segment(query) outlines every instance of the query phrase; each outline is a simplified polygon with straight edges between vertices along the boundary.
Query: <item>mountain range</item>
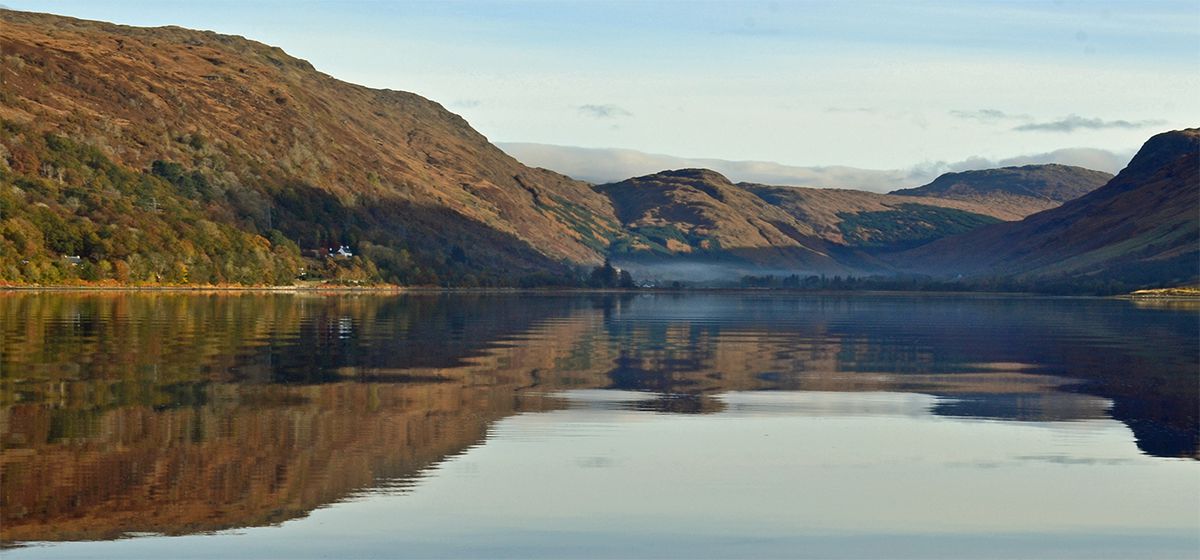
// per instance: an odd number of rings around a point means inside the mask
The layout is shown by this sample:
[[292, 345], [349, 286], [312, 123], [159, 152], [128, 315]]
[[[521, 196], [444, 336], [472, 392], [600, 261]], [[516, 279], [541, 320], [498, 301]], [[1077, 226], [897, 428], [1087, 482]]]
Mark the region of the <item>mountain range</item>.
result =
[[898, 255], [896, 261], [901, 267], [933, 274], [980, 275], [1000, 275], [1047, 279], [1096, 278], [1130, 282], [1134, 284], [1160, 282], [1178, 285], [1195, 281], [1200, 260], [1200, 128], [1162, 133], [1150, 138], [1125, 169], [1103, 187], [1053, 208], [1016, 222], [996, 224], [953, 237], [949, 237]]
[[768, 161], [739, 161], [711, 158], [683, 157], [616, 148], [591, 148], [520, 142], [500, 141], [497, 146], [528, 165], [552, 169], [575, 178], [599, 184], [619, 181], [629, 177], [647, 175], [664, 169], [707, 168], [722, 174], [734, 181], [777, 185], [851, 189], [875, 192], [888, 192], [931, 182], [943, 173], [1057, 163], [1114, 173], [1123, 168], [1133, 155], [1132, 151], [1119, 153], [1093, 148], [1064, 148], [1042, 153], [995, 159], [975, 156], [959, 161], [936, 161], [924, 162], [900, 169], [869, 169], [842, 165], [800, 166]]
[[[372, 89], [339, 81], [276, 48], [239, 37], [173, 27], [140, 28], [3, 9], [3, 86], [0, 97], [0, 282], [16, 284], [107, 283], [132, 284], [290, 284], [299, 280], [465, 286], [576, 286], [589, 268], [607, 260], [666, 279], [674, 265], [718, 267], [728, 273], [1002, 275], [1036, 278], [1113, 275], [1139, 286], [1196, 281], [1195, 130], [1156, 135], [1117, 177], [1072, 165], [1042, 164], [944, 174], [929, 184], [889, 193], [735, 183], [714, 170], [675, 169], [598, 185], [520, 163], [437, 103], [407, 92]], [[1132, 274], [1129, 268], [1151, 266], [1152, 272]]]

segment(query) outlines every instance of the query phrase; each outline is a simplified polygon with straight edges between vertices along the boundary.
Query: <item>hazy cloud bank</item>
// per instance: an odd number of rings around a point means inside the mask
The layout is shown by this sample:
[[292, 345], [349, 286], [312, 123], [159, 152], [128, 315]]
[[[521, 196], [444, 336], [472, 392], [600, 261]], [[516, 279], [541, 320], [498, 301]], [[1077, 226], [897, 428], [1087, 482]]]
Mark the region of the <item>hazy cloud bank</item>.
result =
[[1019, 165], [1057, 163], [1115, 173], [1125, 166], [1134, 153], [1118, 153], [1092, 148], [1067, 148], [1045, 153], [1026, 155], [996, 160], [978, 157], [956, 162], [927, 162], [904, 169], [878, 170], [839, 166], [791, 166], [774, 162], [687, 158], [622, 149], [587, 148], [529, 143], [497, 143], [503, 150], [527, 165], [546, 168], [583, 180], [595, 183], [608, 183], [669, 169], [692, 168], [708, 168], [723, 174], [735, 182], [751, 182], [767, 184], [856, 189], [881, 192], [924, 185], [943, 173]]
[[1070, 132], [1081, 129], [1089, 130], [1112, 129], [1134, 129], [1162, 125], [1166, 121], [1158, 120], [1144, 120], [1138, 121], [1116, 120], [1105, 120], [1098, 118], [1087, 118], [1072, 114], [1059, 120], [1044, 122], [1033, 122], [1017, 126], [1012, 130], [1023, 131]]
[[955, 118], [976, 121], [980, 123], [998, 123], [1002, 121], [1025, 121], [1011, 129], [1015, 131], [1032, 132], [1072, 132], [1078, 130], [1135, 129], [1163, 125], [1166, 121], [1155, 119], [1134, 121], [1124, 120], [1106, 120], [1099, 118], [1092, 118], [1071, 114], [1056, 120], [1038, 121], [1030, 114], [1013, 114], [997, 109], [985, 108], [973, 110], [953, 110], [948, 113]]

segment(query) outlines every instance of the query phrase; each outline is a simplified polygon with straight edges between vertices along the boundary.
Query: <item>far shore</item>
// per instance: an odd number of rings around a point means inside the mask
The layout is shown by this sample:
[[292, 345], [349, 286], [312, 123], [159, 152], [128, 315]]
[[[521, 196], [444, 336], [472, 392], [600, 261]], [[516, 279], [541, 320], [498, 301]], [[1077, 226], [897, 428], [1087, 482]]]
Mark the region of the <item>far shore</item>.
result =
[[0, 293], [34, 292], [145, 293], [233, 294], [238, 293], [284, 294], [289, 293], [317, 295], [322, 294], [514, 294], [708, 294], [719, 293], [742, 294], [873, 295], [1051, 297], [1098, 297], [1123, 300], [1192, 301], [1200, 300], [1200, 288], [1168, 288], [1136, 291], [1131, 293], [1105, 296], [1043, 294], [1034, 292], [883, 290], [799, 290], [772, 288], [729, 287], [639, 288], [634, 289], [567, 287], [522, 288], [512, 287], [456, 287], [377, 285], [336, 285], [315, 283], [306, 285], [263, 286], [219, 285], [214, 286], [85, 284], [75, 285], [22, 285], [0, 284]]
[[1176, 287], [1174, 288], [1167, 288], [1140, 290], [1135, 291], [1127, 295], [1122, 297], [1136, 299], [1200, 299], [1200, 287]]
[[375, 285], [353, 286], [329, 285], [256, 286], [224, 285], [120, 285], [98, 284], [63, 285], [10, 285], [0, 284], [0, 292], [9, 291], [49, 291], [68, 292], [75, 291], [98, 292], [279, 292], [283, 293], [296, 292], [383, 292], [394, 293], [427, 290], [439, 290], [439, 288], [408, 287], [393, 285]]

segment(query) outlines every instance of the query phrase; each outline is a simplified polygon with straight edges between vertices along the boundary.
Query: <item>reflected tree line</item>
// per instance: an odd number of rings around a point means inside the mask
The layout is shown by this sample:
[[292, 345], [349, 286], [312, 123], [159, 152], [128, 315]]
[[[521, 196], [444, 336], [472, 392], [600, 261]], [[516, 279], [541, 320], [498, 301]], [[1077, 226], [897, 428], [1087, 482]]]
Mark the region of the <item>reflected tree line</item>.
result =
[[[650, 392], [655, 398], [630, 402], [629, 408], [666, 413], [706, 413], [722, 411], [721, 392], [753, 390], [908, 391], [955, 397], [938, 403], [932, 414], [1038, 421], [1114, 417], [1130, 426], [1142, 451], [1156, 455], [1197, 457], [1198, 439], [1194, 314], [1134, 308], [1124, 302], [1090, 306], [1065, 301], [1021, 303], [987, 298], [931, 299], [920, 305], [898, 299], [659, 295], [522, 296], [470, 295], [383, 296], [0, 293], [0, 505], [3, 542], [114, 538], [132, 530], [179, 534], [282, 522], [359, 492], [382, 488], [404, 491], [430, 466], [482, 442], [490, 423], [519, 412], [557, 409], [569, 404], [548, 394], [564, 389], [601, 388]], [[1151, 347], [1123, 335], [1131, 324], [1160, 342]], [[1099, 353], [1087, 340], [1103, 340], [1109, 346]]]

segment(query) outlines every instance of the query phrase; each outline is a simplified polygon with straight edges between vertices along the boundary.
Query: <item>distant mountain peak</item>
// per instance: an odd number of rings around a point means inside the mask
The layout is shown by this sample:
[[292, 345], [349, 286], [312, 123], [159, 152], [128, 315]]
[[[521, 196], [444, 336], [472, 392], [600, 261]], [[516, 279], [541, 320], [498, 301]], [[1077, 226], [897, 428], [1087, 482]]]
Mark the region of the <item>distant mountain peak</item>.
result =
[[702, 186], [735, 188], [734, 183], [724, 175], [716, 171], [705, 168], [683, 168], [679, 169], [670, 169], [617, 182], [634, 181], [646, 183], [659, 183], [686, 184], [696, 187]]
[[1143, 175], [1149, 173], [1173, 161], [1182, 154], [1193, 153], [1200, 151], [1200, 128], [1189, 128], [1160, 133], [1149, 138], [1131, 160], [1127, 167], [1120, 172], [1117, 177], [1122, 178], [1132, 175]]
[[1113, 176], [1107, 173], [1074, 166], [1058, 164], [1036, 164], [1028, 165], [945, 173], [930, 183], [916, 188], [896, 190], [890, 194], [905, 196], [927, 196], [965, 200], [985, 204], [1002, 205], [1026, 215], [1054, 207], [1066, 201], [1080, 197], [1108, 182]]

